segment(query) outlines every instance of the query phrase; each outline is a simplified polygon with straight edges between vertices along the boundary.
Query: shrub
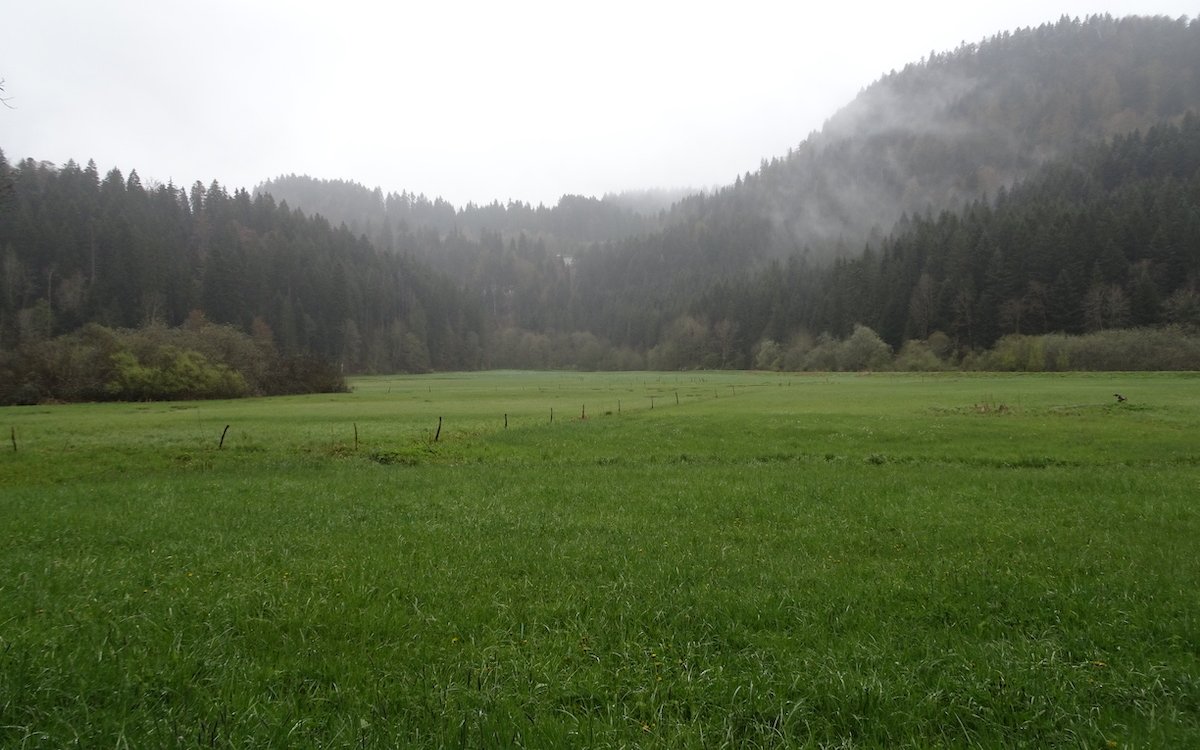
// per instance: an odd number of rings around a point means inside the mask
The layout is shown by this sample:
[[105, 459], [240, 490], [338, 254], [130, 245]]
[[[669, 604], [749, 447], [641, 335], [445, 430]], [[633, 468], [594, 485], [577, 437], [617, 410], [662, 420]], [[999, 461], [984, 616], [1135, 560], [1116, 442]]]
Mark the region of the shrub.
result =
[[770, 339], [764, 339], [758, 346], [755, 354], [754, 363], [755, 368], [761, 370], [780, 370], [783, 359], [783, 350], [778, 343]]
[[92, 323], [75, 332], [52, 339], [31, 340], [15, 351], [0, 352], [0, 404], [24, 404], [50, 400], [75, 401], [231, 398], [259, 394], [347, 391], [344, 377], [330, 364], [311, 358], [280, 359], [267, 337], [253, 338], [231, 327], [209, 324], [200, 317], [177, 329], [156, 325], [134, 330], [114, 330]]
[[329, 362], [311, 357], [298, 356], [279, 359], [268, 381], [268, 392], [275, 395], [332, 392], [347, 392], [349, 389], [342, 374]]
[[154, 352], [154, 362], [142, 363], [129, 351], [119, 352], [113, 356], [115, 373], [105, 389], [111, 397], [118, 400], [163, 400], [233, 398], [247, 395], [248, 391], [245, 379], [226, 365], [213, 363], [197, 352], [166, 347]]
[[875, 331], [865, 325], [856, 325], [852, 333], [838, 348], [836, 356], [838, 369], [846, 371], [877, 370], [885, 367], [891, 362], [891, 349], [878, 335]]
[[818, 337], [816, 345], [807, 351], [803, 359], [802, 369], [812, 371], [835, 371], [838, 367], [838, 351], [840, 346], [839, 342], [827, 333], [823, 333]]
[[948, 369], [946, 365], [932, 350], [926, 341], [918, 340], [908, 340], [902, 347], [893, 364], [894, 368], [901, 371], [936, 371]]
[[1009, 335], [1001, 338], [991, 350], [979, 356], [977, 363], [978, 369], [1004, 371], [1043, 371], [1200, 370], [1200, 337], [1176, 326], [1160, 329], [1131, 329], [1099, 331], [1083, 335], [1048, 334], [1040, 336]]

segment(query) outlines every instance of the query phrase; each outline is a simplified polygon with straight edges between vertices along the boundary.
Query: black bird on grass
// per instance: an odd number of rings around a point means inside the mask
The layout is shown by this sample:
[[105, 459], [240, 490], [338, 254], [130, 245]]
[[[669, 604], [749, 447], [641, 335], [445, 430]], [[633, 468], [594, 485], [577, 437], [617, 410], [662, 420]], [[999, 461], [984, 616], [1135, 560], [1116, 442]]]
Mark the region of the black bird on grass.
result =
[[1119, 393], [1115, 393], [1113, 394], [1116, 399], [1117, 399], [1118, 403], [1124, 402], [1127, 400], [1126, 397]]

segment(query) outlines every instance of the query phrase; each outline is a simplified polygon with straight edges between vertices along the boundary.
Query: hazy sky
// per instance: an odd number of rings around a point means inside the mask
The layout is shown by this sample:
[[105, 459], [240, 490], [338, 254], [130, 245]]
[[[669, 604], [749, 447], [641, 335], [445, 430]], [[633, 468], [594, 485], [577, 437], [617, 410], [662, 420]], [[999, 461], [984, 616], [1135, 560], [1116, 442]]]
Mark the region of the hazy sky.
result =
[[999, 32], [1087, 14], [1196, 16], [1195, 0], [1065, 0], [829, 2], [623, 2], [440, 1], [400, 2], [261, 0], [110, 0], [0, 0], [0, 71], [12, 109], [0, 108], [0, 146], [11, 163], [28, 156], [60, 163], [95, 158], [101, 171], [137, 169], [143, 181], [218, 182], [233, 190], [287, 173], [356, 180], [369, 186], [439, 195], [457, 204], [511, 199], [552, 204], [564, 193], [595, 195], [627, 189], [719, 186], [797, 144], [866, 86], [894, 68]]

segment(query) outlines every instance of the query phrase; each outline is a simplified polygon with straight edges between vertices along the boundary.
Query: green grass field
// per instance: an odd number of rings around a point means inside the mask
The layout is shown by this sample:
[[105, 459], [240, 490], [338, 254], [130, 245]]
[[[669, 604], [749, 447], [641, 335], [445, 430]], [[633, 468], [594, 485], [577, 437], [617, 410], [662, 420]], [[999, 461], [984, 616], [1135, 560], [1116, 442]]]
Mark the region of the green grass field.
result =
[[359, 379], [350, 394], [222, 402], [0, 408], [0, 747], [1095, 747], [1200, 747], [1200, 376], [1186, 374], [970, 375], [872, 375], [484, 373]]

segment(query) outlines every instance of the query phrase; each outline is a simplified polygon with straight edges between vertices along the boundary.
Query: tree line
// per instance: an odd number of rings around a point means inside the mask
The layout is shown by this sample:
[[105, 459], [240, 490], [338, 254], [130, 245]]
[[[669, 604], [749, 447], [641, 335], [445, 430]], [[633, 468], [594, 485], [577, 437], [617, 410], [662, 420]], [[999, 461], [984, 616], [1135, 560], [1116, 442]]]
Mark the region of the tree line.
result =
[[[607, 353], [579, 363], [630, 361], [630, 355], [681, 366], [751, 367], [760, 342], [849, 337], [855, 324], [869, 325], [896, 351], [907, 340], [945, 331], [959, 355], [989, 347], [1004, 334], [1185, 323], [1191, 284], [1177, 262], [1164, 264], [1136, 248], [1149, 222], [1172, 221], [1175, 247], [1187, 247], [1178, 231], [1181, 195], [1138, 196], [1137, 190], [1175, 191], [1175, 185], [1130, 187], [1083, 211], [1069, 185], [1051, 186], [1025, 210], [1008, 206], [1010, 188], [1030, 180], [1043, 182], [1090, 162], [1118, 136], [1115, 148], [1128, 148], [1127, 135], [1200, 109], [1200, 22], [1183, 19], [1094, 16], [1003, 34], [930, 57], [883, 77], [786, 157], [770, 159], [721, 190], [684, 197], [649, 226], [613, 224], [609, 235], [595, 230], [573, 234], [569, 242], [529, 216], [521, 204], [458, 211], [444, 205], [440, 222], [416, 217], [438, 203], [340, 184], [320, 204], [338, 218], [354, 220], [337, 203], [370, 206], [377, 216], [409, 216], [385, 239], [379, 217], [363, 225], [399, 251], [411, 253], [473, 290], [505, 341], [528, 344], [485, 355], [485, 362], [569, 362], [572, 350]], [[300, 188], [320, 194], [320, 183], [296, 177], [261, 189]], [[574, 334], [590, 336], [597, 346], [571, 347]], [[694, 344], [702, 327], [709, 342], [702, 355]], [[925, 265], [921, 252], [951, 260]], [[1112, 173], [1111, 187], [1133, 174]], [[1102, 254], [1098, 284], [1093, 254]], [[571, 208], [565, 201], [546, 215]], [[1161, 204], [1145, 213], [1147, 200]]]
[[115, 168], [100, 178], [93, 162], [82, 168], [72, 161], [61, 167], [28, 159], [11, 166], [0, 152], [0, 184], [7, 186], [0, 200], [0, 347], [10, 351], [95, 323], [115, 329], [181, 325], [196, 310], [214, 323], [231, 325], [244, 332], [267, 329], [282, 355], [319, 357], [349, 371], [415, 371], [479, 367], [486, 329], [481, 303], [456, 284], [410, 257], [377, 249], [363, 237], [275, 203], [269, 195], [252, 196], [243, 189], [230, 194], [216, 182], [207, 187], [197, 183], [186, 191], [169, 184], [144, 186], [135, 170], [125, 177]]
[[[671, 265], [710, 247], [713, 263], [729, 238], [700, 225], [681, 223], [637, 240], [655, 250], [637, 257], [601, 246], [568, 265], [537, 241], [485, 233], [462, 253], [472, 259], [469, 283], [455, 284], [408, 255], [380, 251], [363, 237], [260, 196], [195, 185], [187, 195], [171, 186], [143, 187], [135, 173], [97, 178], [93, 166], [0, 163], [0, 176], [10, 187], [0, 205], [0, 333], [9, 399], [137, 397], [137, 388], [116, 386], [112, 377], [64, 389], [62, 372], [117, 372], [97, 361], [79, 368], [67, 352], [74, 346], [118, 358], [143, 397], [189, 367], [211, 386], [159, 387], [159, 393], [278, 393], [303, 358], [330, 364], [335, 373], [497, 367], [617, 369], [745, 368], [792, 369], [937, 369], [950, 366], [1082, 367], [1102, 359], [1052, 344], [1049, 360], [1013, 350], [1045, 336], [1170, 326], [1181, 348], [1200, 322], [1200, 119], [1190, 114], [1178, 122], [1119, 137], [1071, 161], [1049, 164], [1027, 181], [955, 212], [903, 218], [894, 233], [853, 258], [820, 265], [801, 255], [766, 261], [755, 270], [728, 263], [721, 280], [705, 284], [703, 274], [671, 271]], [[154, 340], [197, 319], [259, 341], [258, 370], [234, 364], [193, 343], [163, 343], [156, 352], [121, 338], [140, 330]], [[1126, 367], [1181, 366], [1160, 348], [1112, 346], [1138, 357]], [[261, 374], [263, 361], [283, 374], [274, 379]], [[243, 379], [215, 377], [223, 366]], [[453, 235], [437, 241], [452, 249]]]
[[1006, 335], [1080, 334], [1132, 327], [1149, 328], [1172, 326], [1184, 332], [1200, 324], [1200, 118], [1189, 113], [1178, 125], [1162, 125], [1118, 138], [1073, 161], [1048, 165], [1035, 177], [988, 200], [976, 200], [961, 211], [905, 218], [891, 237], [867, 247], [859, 257], [816, 269], [795, 258], [769, 264], [761, 271], [712, 285], [687, 312], [714, 327], [723, 325], [730, 330], [733, 366], [747, 366], [762, 341], [789, 342], [825, 332], [835, 337], [848, 336], [858, 324], [868, 326], [896, 351], [909, 340], [925, 340], [935, 333], [945, 336], [958, 359], [990, 348]]
[[[150, 397], [150, 393], [258, 393], [347, 373], [493, 368], [633, 368], [930, 369], [957, 366], [1052, 368], [1103, 361], [1089, 349], [1104, 341], [1143, 364], [1185, 362], [1159, 347], [1129, 347], [1115, 330], [1160, 329], [1183, 350], [1200, 320], [1200, 88], [1200, 21], [1095, 17], [1006, 34], [922, 61], [883, 78], [786, 157], [771, 159], [722, 190], [685, 197], [650, 194], [562, 199], [553, 208], [511, 202], [456, 208], [442, 200], [293, 175], [266, 182], [252, 193], [220, 186], [143, 184], [136, 171], [99, 173], [95, 164], [0, 161], [0, 362], [11, 399], [50, 398]], [[237, 363], [196, 339], [199, 323], [247, 337], [260, 353]], [[103, 378], [70, 387], [74, 346]], [[1082, 350], [1061, 343], [1061, 335], [1078, 336]]]

